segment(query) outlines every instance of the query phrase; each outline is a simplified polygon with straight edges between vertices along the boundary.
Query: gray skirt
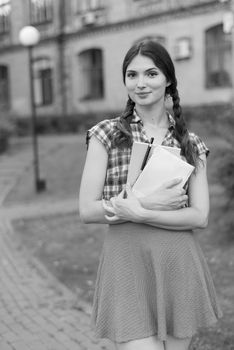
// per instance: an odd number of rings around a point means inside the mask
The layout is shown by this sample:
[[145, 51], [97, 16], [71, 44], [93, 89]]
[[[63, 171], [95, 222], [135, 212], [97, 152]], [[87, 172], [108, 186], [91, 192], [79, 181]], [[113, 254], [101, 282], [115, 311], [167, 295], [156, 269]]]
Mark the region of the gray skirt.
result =
[[204, 256], [194, 234], [190, 231], [171, 231], [157, 228], [142, 224], [126, 223], [117, 225], [110, 225], [104, 243], [98, 270], [92, 311], [91, 324], [98, 338], [107, 338], [115, 342], [123, 342], [155, 335], [162, 341], [166, 340], [167, 334], [179, 338], [192, 337], [200, 327], [206, 327], [214, 323], [222, 314], [218, 304], [213, 282]]

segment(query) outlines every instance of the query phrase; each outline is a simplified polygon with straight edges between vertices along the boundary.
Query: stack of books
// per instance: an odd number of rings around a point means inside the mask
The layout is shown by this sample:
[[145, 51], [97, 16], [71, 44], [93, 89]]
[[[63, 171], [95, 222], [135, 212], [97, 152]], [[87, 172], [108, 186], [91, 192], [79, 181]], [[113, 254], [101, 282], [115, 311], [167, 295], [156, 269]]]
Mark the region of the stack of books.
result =
[[[132, 186], [133, 193], [139, 198], [151, 194], [164, 183], [177, 178], [181, 178], [182, 180], [178, 186], [182, 188], [188, 180], [194, 169], [194, 167], [185, 161], [181, 159], [180, 153], [180, 149], [175, 147], [170, 147], [158, 145], [151, 145], [147, 143], [135, 142], [133, 144], [130, 162], [129, 166], [127, 182]], [[145, 157], [148, 153], [148, 160], [147, 163]]]

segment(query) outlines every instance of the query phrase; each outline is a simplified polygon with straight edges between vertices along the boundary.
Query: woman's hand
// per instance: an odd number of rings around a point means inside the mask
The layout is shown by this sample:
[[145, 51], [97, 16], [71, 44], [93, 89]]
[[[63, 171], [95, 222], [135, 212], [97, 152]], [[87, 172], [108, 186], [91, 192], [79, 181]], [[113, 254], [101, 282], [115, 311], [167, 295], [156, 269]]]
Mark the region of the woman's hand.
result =
[[110, 214], [113, 216], [105, 215], [105, 217], [108, 221], [112, 222], [120, 220], [126, 221], [139, 222], [140, 220], [140, 213], [142, 208], [140, 203], [139, 201], [132, 192], [130, 187], [127, 183], [125, 190], [124, 190], [116, 197], [112, 197], [110, 200], [112, 207], [108, 206], [104, 203], [103, 204], [104, 209]]
[[183, 179], [175, 179], [165, 183], [156, 190], [155, 190], [153, 194], [140, 198], [140, 202], [143, 208], [151, 210], [159, 210], [163, 211], [170, 210], [175, 210], [183, 208], [188, 201], [188, 197], [185, 190], [178, 187], [182, 180]]

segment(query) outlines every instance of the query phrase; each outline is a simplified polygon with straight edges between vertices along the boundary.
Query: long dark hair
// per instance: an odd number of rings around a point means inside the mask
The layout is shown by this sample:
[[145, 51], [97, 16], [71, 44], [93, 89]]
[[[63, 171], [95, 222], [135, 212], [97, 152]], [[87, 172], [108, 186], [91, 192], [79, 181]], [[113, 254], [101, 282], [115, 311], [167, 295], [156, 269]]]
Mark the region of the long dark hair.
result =
[[[198, 156], [197, 146], [193, 145], [189, 138], [189, 135], [180, 104], [180, 99], [177, 87], [177, 82], [174, 65], [170, 56], [166, 49], [160, 44], [155, 41], [146, 39], [133, 45], [128, 51], [124, 59], [122, 67], [123, 81], [125, 85], [126, 72], [127, 68], [133, 59], [138, 55], [146, 56], [152, 60], [165, 76], [170, 85], [165, 89], [165, 96], [171, 96], [173, 104], [173, 111], [175, 122], [174, 136], [179, 142], [181, 146], [181, 153], [191, 165], [196, 165]], [[126, 107], [119, 119], [117, 126], [117, 131], [114, 136], [114, 144], [117, 146], [131, 146], [132, 142], [132, 133], [130, 124], [132, 120], [135, 103], [129, 98], [127, 102]]]

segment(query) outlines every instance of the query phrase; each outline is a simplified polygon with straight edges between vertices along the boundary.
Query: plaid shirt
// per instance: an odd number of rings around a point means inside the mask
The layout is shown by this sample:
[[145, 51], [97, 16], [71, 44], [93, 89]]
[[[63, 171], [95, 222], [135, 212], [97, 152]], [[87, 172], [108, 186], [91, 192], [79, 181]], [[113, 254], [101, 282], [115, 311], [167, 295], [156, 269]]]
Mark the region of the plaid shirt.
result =
[[[113, 147], [112, 142], [113, 131], [116, 129], [117, 122], [120, 117], [116, 117], [118, 118], [103, 120], [87, 131], [87, 145], [91, 136], [95, 135], [99, 141], [103, 144], [107, 151], [108, 155], [108, 161], [105, 181], [103, 191], [103, 198], [107, 200], [114, 196], [117, 196], [122, 191], [127, 180], [128, 169], [131, 153], [131, 147], [121, 149], [117, 147]], [[149, 143], [149, 140], [146, 134], [142, 121], [135, 111], [133, 117], [131, 124], [132, 133], [134, 141]], [[180, 148], [180, 144], [174, 136], [175, 122], [172, 116], [168, 114], [169, 127], [162, 143], [165, 146], [176, 147]], [[199, 155], [205, 152], [208, 156], [209, 151], [205, 144], [198, 136], [193, 133], [189, 133], [191, 141], [197, 146]]]

